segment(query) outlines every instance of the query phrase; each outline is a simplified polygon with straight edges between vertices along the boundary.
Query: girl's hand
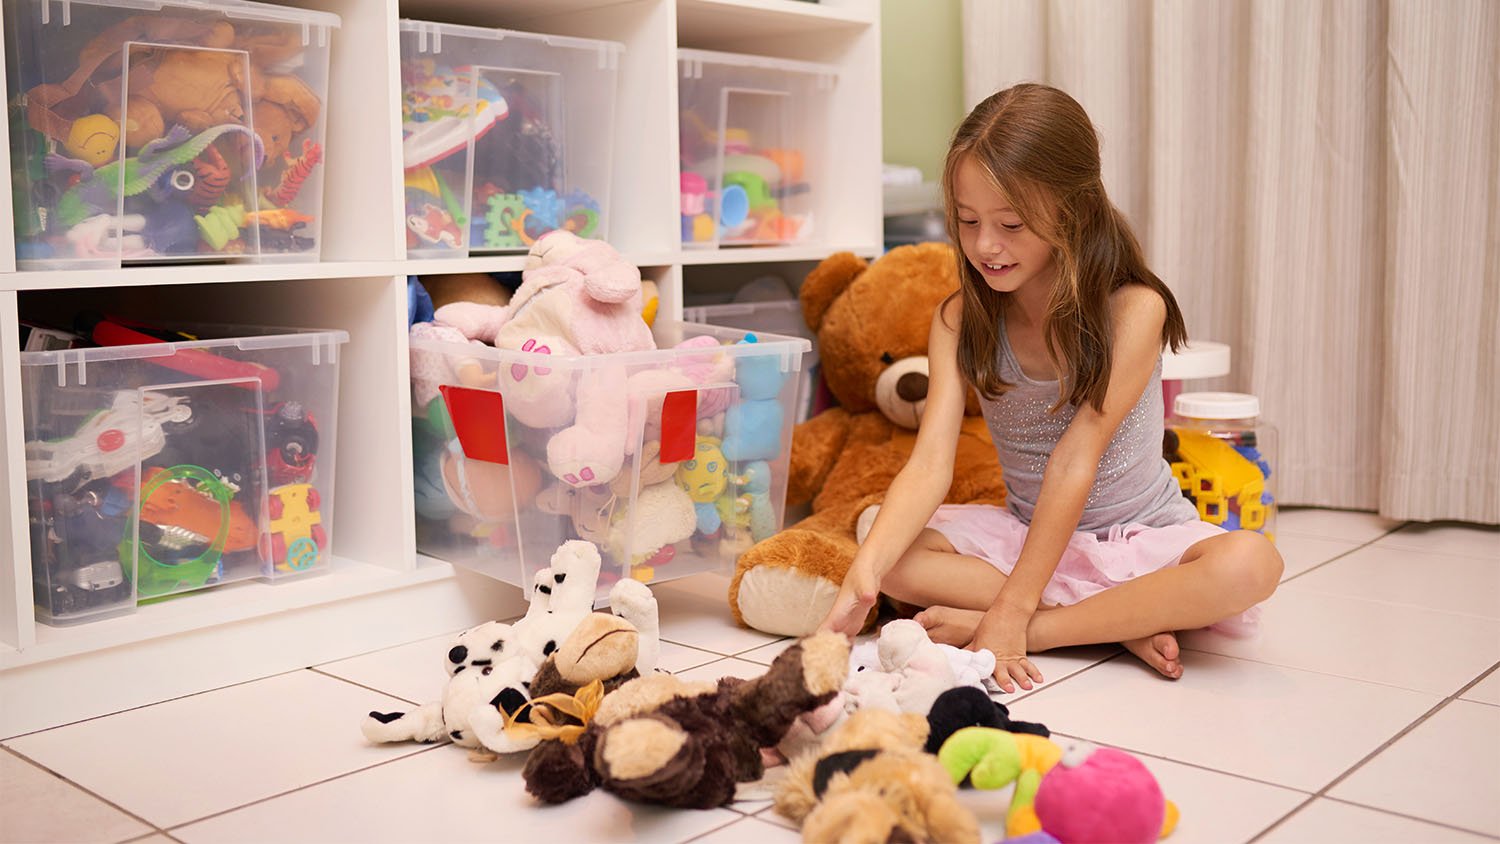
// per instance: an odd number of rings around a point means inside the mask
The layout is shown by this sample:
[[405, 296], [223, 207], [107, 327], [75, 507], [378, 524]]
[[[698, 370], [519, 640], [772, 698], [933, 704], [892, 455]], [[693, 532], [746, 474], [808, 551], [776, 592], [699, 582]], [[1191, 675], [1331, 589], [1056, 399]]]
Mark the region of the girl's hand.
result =
[[847, 573], [829, 614], [818, 627], [818, 632], [835, 631], [852, 638], [860, 632], [871, 608], [875, 605], [879, 592], [879, 583], [871, 567], [856, 560]]
[[996, 657], [995, 680], [1006, 693], [1014, 693], [1016, 683], [1024, 690], [1033, 689], [1033, 683], [1044, 682], [1041, 673], [1027, 658], [1026, 631], [1030, 619], [1026, 613], [995, 607], [986, 612], [976, 629], [968, 650], [989, 649]]

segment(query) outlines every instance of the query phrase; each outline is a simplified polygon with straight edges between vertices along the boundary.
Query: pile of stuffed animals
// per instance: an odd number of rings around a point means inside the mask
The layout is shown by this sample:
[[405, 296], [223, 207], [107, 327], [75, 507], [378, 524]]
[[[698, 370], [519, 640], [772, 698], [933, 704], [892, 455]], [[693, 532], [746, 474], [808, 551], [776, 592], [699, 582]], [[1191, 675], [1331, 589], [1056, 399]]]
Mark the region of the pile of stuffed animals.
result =
[[1172, 832], [1178, 813], [1144, 765], [1122, 751], [1052, 741], [1041, 724], [1017, 721], [986, 691], [994, 656], [933, 644], [918, 623], [898, 619], [855, 648], [840, 634], [821, 633], [795, 640], [759, 678], [688, 682], [656, 669], [659, 640], [657, 605], [648, 587], [631, 579], [618, 580], [610, 590], [610, 612], [592, 611], [601, 558], [593, 544], [569, 540], [537, 574], [526, 615], [511, 625], [493, 621], [458, 634], [444, 661], [449, 677], [441, 699], [406, 712], [369, 712], [361, 726], [368, 741], [450, 741], [481, 763], [505, 754], [527, 753], [522, 772], [527, 790], [540, 802], [556, 805], [601, 789], [628, 801], [686, 809], [728, 806], [743, 786], [773, 782], [775, 810], [801, 825], [805, 842], [979, 842], [979, 821], [957, 790], [1013, 788], [1005, 814], [1007, 838], [1033, 842], [1153, 842]]
[[[650, 322], [654, 317], [639, 270], [606, 243], [558, 230], [540, 237], [530, 249], [519, 289], [503, 303], [450, 301], [410, 328], [414, 424], [419, 437], [431, 431], [431, 447], [416, 448], [419, 516], [447, 527], [442, 532], [536, 556], [570, 537], [592, 541], [612, 563], [646, 581], [682, 547], [697, 551], [706, 559], [726, 561], [777, 531], [779, 514], [771, 502], [778, 475], [784, 478], [787, 430], [781, 396], [790, 374], [779, 349], [758, 352], [754, 335], [727, 346], [710, 330], [691, 332], [660, 351]], [[490, 433], [508, 443], [504, 462], [472, 454], [454, 393], [503, 399], [483, 420]], [[687, 452], [662, 456], [663, 441], [677, 442], [686, 435]], [[667, 409], [669, 395], [693, 398], [686, 409]], [[519, 512], [521, 538], [508, 534]]]

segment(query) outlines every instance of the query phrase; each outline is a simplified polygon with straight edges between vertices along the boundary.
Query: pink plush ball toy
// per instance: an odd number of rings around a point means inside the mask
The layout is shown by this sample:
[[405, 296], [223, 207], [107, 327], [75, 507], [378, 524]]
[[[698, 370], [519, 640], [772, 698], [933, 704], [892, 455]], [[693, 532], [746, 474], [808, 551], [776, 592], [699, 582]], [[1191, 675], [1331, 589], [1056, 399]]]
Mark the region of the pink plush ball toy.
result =
[[1110, 842], [1114, 844], [1152, 844], [1162, 835], [1167, 802], [1156, 779], [1139, 760], [1120, 750], [1076, 744], [1068, 749], [1063, 758], [1042, 780], [1035, 797], [1034, 808], [1042, 829], [1063, 844], [1082, 844], [1086, 842]]

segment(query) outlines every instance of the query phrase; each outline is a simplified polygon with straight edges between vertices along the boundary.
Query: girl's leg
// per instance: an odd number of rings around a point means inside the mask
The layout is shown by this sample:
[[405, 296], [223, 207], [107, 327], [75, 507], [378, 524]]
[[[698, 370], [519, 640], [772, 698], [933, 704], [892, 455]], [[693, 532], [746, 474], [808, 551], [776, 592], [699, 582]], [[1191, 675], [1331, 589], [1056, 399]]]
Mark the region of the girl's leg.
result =
[[[1174, 630], [1198, 629], [1238, 614], [1271, 596], [1284, 569], [1281, 556], [1264, 536], [1250, 531], [1234, 531], [1197, 542], [1185, 552], [1178, 566], [1158, 570], [1095, 595], [1075, 605], [1038, 610], [1027, 631], [1028, 650], [1036, 652], [1064, 646], [1119, 642], [1168, 677], [1181, 675]], [[963, 638], [963, 627], [971, 633], [987, 603], [977, 606], [971, 601], [932, 607], [918, 619], [933, 629], [943, 629], [948, 640]]]
[[937, 530], [926, 528], [881, 580], [881, 592], [899, 601], [923, 607], [941, 605], [973, 609], [983, 609], [989, 607], [1007, 578], [986, 561], [957, 553], [951, 543]]

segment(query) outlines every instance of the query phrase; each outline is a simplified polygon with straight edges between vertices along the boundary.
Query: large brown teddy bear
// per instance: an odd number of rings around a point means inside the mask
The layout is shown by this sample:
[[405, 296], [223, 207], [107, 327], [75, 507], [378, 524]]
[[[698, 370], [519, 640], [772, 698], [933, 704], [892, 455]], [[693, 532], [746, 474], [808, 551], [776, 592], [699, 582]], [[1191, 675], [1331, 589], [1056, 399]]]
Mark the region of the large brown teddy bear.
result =
[[[823, 377], [839, 404], [794, 428], [786, 505], [797, 506], [812, 501], [812, 515], [787, 530], [755, 544], [739, 557], [728, 598], [736, 621], [772, 634], [799, 636], [812, 632], [828, 612], [857, 549], [856, 526], [863, 510], [880, 503], [912, 451], [927, 389], [927, 349], [931, 316], [945, 298], [958, 289], [956, 256], [947, 244], [929, 243], [896, 248], [870, 264], [848, 252], [831, 255], [809, 274], [800, 291], [800, 302], [806, 322], [817, 334]], [[1002, 504], [1005, 494], [998, 458], [972, 391], [957, 450], [953, 482], [945, 502]]]

